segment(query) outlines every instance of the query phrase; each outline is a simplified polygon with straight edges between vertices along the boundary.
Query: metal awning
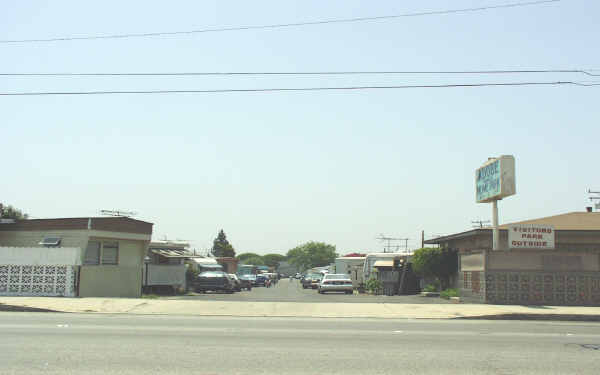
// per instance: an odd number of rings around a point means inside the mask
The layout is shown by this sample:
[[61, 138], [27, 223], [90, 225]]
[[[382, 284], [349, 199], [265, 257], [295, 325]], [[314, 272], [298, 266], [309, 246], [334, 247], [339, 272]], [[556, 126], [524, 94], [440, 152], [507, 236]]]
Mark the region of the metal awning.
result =
[[199, 267], [207, 269], [219, 269], [219, 270], [223, 269], [223, 266], [219, 264], [198, 264], [198, 268]]
[[191, 254], [187, 251], [183, 250], [163, 249], [151, 249], [150, 252], [167, 258], [191, 258], [196, 257], [195, 255]]

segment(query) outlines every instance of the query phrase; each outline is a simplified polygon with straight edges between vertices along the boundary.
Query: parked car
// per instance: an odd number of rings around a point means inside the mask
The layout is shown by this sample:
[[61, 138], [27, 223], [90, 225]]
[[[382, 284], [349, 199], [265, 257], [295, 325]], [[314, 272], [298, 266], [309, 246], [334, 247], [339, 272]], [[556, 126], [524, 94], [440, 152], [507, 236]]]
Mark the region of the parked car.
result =
[[239, 275], [238, 278], [239, 279], [241, 283], [241, 287], [246, 289], [250, 291], [256, 279], [256, 275], [249, 274], [245, 274], [243, 275]]
[[331, 291], [342, 291], [348, 294], [353, 294], [353, 287], [351, 278], [345, 274], [326, 274], [318, 284], [318, 292], [321, 294]]
[[313, 289], [317, 289], [321, 280], [322, 280], [323, 276], [323, 274], [314, 274], [311, 279], [310, 287]]
[[255, 286], [267, 286], [269, 280], [268, 276], [263, 274], [258, 274], [260, 275], [256, 275]]
[[301, 273], [296, 273], [294, 277], [297, 279], [301, 279], [302, 277]]
[[194, 289], [196, 292], [217, 291], [223, 291], [227, 293], [234, 293], [234, 283], [227, 273], [220, 271], [206, 271], [199, 274], [196, 279], [194, 283]]
[[240, 279], [234, 274], [228, 274], [233, 283], [234, 290], [237, 292], [241, 291], [242, 289], [242, 285]]
[[[318, 282], [321, 279], [322, 275], [317, 273], [309, 273], [305, 275], [304, 275], [302, 279], [301, 278], [302, 287], [305, 289], [310, 288], [315, 288], [318, 286]], [[313, 282], [315, 286], [313, 287]]]

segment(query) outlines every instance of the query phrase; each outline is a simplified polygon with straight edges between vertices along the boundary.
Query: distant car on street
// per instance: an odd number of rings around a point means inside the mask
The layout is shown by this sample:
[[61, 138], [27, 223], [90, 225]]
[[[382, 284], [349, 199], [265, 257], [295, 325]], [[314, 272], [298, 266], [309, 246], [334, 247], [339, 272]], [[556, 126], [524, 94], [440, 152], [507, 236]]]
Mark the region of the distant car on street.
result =
[[269, 279], [267, 275], [262, 274], [258, 274], [257, 276], [256, 274], [255, 286], [267, 286]]
[[250, 291], [256, 279], [256, 275], [249, 274], [245, 274], [243, 275], [239, 275], [238, 277], [239, 281], [240, 279], [241, 287], [246, 289]]
[[344, 292], [347, 294], [353, 294], [353, 287], [351, 278], [345, 274], [326, 274], [318, 284], [318, 293], [323, 294], [326, 292], [333, 291]]
[[194, 291], [203, 293], [207, 291], [223, 291], [227, 293], [233, 293], [235, 288], [234, 283], [227, 273], [220, 271], [206, 271], [199, 274], [196, 279], [194, 283]]
[[302, 279], [301, 278], [302, 287], [305, 289], [309, 288], [313, 288], [317, 289], [318, 283], [322, 277], [322, 275], [318, 273], [309, 273], [305, 275], [304, 275]]
[[317, 289], [321, 280], [322, 280], [323, 276], [323, 274], [319, 274], [313, 274], [312, 278], [311, 279], [310, 287], [313, 289]]
[[242, 284], [240, 279], [234, 274], [228, 274], [233, 283], [234, 290], [239, 293], [242, 289]]

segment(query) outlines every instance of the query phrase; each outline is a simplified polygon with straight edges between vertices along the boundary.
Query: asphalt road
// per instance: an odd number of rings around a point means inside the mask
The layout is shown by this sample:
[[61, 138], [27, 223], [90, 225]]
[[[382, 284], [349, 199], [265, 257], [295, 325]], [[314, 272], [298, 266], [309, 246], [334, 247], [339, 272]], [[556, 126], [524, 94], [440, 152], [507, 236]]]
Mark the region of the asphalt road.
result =
[[153, 374], [371, 374], [597, 374], [600, 355], [600, 324], [591, 323], [493, 321], [354, 319], [282, 318], [240, 318], [49, 313], [25, 313], [3, 312], [0, 316], [0, 374]]
[[319, 294], [316, 290], [310, 289], [303, 289], [299, 280], [293, 279], [282, 279], [275, 285], [269, 288], [263, 287], [255, 287], [250, 291], [243, 291], [232, 294], [216, 293], [199, 294], [182, 296], [165, 297], [169, 299], [193, 299], [227, 301], [270, 302], [308, 302], [312, 303], [331, 302], [358, 303], [377, 303], [381, 302], [390, 303], [410, 303], [414, 304], [431, 303], [449, 303], [447, 300], [438, 298], [430, 298], [418, 296], [391, 296], [357, 295], [345, 295], [344, 293], [330, 292], [323, 294]]

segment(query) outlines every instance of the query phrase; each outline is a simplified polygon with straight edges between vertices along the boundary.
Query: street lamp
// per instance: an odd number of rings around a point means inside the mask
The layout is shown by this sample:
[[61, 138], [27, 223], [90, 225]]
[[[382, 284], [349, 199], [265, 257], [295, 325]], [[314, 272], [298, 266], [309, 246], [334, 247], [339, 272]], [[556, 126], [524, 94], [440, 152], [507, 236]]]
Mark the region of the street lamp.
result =
[[146, 268], [145, 277], [145, 285], [147, 289], [148, 283], [148, 267], [151, 261], [151, 259], [147, 254], [144, 258], [145, 270]]

